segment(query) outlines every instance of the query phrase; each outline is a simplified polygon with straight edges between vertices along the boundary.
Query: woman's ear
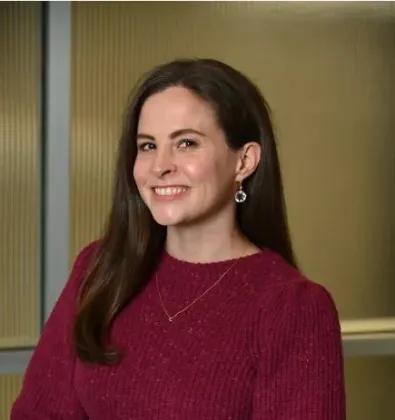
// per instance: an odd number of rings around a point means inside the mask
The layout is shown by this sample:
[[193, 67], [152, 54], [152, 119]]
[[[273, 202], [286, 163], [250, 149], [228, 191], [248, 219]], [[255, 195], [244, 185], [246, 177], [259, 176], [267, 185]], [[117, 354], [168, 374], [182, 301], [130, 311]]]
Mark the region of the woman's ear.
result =
[[255, 142], [246, 143], [238, 152], [239, 156], [236, 171], [236, 181], [242, 181], [247, 178], [254, 173], [259, 164], [261, 157], [261, 147], [259, 143]]

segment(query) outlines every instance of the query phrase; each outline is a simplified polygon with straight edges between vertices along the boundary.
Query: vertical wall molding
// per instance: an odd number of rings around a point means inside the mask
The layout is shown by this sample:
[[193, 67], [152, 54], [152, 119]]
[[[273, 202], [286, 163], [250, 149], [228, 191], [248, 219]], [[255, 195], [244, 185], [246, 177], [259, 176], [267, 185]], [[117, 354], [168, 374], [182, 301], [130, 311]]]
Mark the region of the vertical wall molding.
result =
[[43, 145], [44, 149], [43, 162], [44, 185], [43, 208], [43, 257], [44, 321], [47, 319], [67, 279], [69, 272], [69, 205], [70, 201], [69, 186], [70, 112], [71, 80], [71, 2], [47, 2], [45, 14], [46, 39], [44, 68], [45, 84], [43, 98], [45, 104], [44, 109]]

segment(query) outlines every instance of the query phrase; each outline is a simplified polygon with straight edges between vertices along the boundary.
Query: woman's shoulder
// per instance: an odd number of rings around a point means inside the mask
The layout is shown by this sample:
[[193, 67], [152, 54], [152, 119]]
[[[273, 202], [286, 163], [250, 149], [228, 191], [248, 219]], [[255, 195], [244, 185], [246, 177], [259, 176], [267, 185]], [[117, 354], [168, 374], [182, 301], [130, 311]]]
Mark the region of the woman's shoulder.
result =
[[340, 340], [340, 324], [338, 311], [331, 293], [322, 285], [307, 278], [297, 270], [288, 264], [277, 255], [273, 254], [272, 257], [275, 262], [267, 275], [271, 280], [261, 278], [261, 283], [265, 283], [267, 287], [256, 288], [255, 301], [250, 304], [251, 311], [248, 319], [252, 334], [250, 335], [253, 358], [259, 356], [268, 343], [289, 342], [296, 340], [308, 339], [312, 342], [320, 341], [323, 333], [332, 336], [336, 340]]
[[88, 261], [100, 247], [101, 240], [97, 239], [90, 242], [84, 245], [77, 253], [74, 261], [74, 265], [80, 264]]
[[267, 251], [264, 258], [261, 261], [261, 266], [257, 268], [254, 284], [256, 289], [257, 303], [259, 307], [267, 307], [267, 296], [276, 305], [277, 311], [282, 311], [291, 314], [296, 314], [302, 312], [308, 312], [312, 313], [326, 312], [338, 317], [337, 310], [333, 297], [327, 288], [314, 280], [308, 278], [300, 271], [291, 265], [277, 253], [273, 251]]
[[81, 248], [74, 259], [72, 270], [73, 271], [84, 271], [92, 260], [93, 257], [95, 253], [99, 249], [100, 245], [100, 241], [98, 239], [87, 244]]
[[72, 266], [71, 272], [69, 278], [68, 285], [65, 287], [69, 286], [73, 288], [77, 287], [77, 290], [82, 282], [84, 277], [88, 270], [91, 264], [93, 263], [95, 254], [98, 250], [100, 246], [100, 240], [95, 240], [82, 247], [75, 257]]

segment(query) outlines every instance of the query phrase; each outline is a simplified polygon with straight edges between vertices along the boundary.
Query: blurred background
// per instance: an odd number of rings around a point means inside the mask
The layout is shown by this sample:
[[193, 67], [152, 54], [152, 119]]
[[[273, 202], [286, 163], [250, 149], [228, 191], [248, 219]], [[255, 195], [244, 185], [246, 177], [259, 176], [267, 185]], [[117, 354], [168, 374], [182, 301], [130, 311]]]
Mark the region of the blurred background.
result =
[[65, 282], [74, 257], [83, 246], [100, 234], [109, 207], [116, 149], [123, 114], [131, 88], [142, 74], [161, 62], [182, 57], [210, 57], [224, 61], [245, 73], [258, 84], [273, 110], [292, 234], [298, 259], [305, 275], [328, 288], [336, 301], [344, 329], [346, 351], [347, 408], [349, 420], [389, 420], [395, 418], [394, 392], [395, 381], [395, 2], [292, 2], [246, 2], [1, 2], [0, 10], [0, 420], [8, 418], [11, 404], [19, 390], [24, 369], [39, 336], [43, 324]]

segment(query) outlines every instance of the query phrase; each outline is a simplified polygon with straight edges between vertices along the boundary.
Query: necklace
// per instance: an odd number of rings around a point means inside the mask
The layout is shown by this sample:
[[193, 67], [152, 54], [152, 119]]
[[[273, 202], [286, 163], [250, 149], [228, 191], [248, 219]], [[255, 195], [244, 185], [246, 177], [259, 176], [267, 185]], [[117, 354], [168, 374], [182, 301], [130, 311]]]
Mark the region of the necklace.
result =
[[188, 305], [173, 315], [170, 315], [168, 311], [166, 310], [161, 293], [160, 292], [159, 282], [157, 272], [156, 275], [156, 281], [159, 298], [163, 309], [170, 322], [171, 322], [180, 314], [186, 311], [198, 301], [201, 299], [221, 281], [226, 275], [238, 262], [240, 258], [238, 258], [218, 279], [218, 280], [200, 295], [196, 298]]

